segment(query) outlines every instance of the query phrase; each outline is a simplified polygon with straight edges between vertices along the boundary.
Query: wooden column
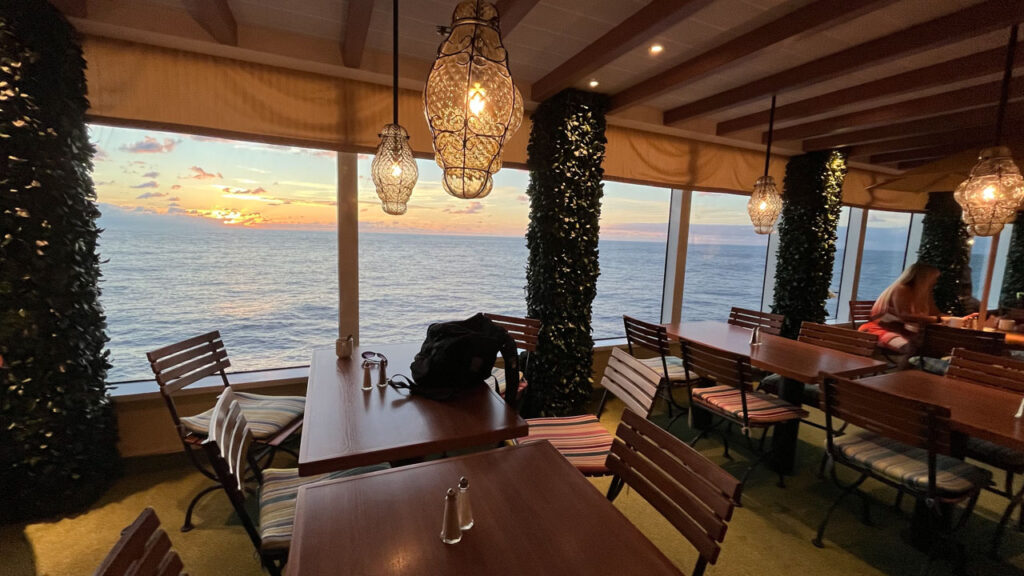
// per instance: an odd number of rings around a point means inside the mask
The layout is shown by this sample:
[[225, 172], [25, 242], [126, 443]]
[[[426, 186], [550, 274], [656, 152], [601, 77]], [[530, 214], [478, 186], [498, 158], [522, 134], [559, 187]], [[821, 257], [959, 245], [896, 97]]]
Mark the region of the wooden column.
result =
[[673, 189], [671, 193], [669, 228], [667, 240], [662, 302], [662, 322], [678, 323], [681, 319], [681, 310], [682, 306], [689, 232], [692, 191]]
[[357, 345], [359, 341], [359, 280], [358, 257], [358, 178], [357, 155], [352, 153], [337, 153], [337, 200], [338, 220], [337, 225], [339, 316], [339, 337], [344, 338], [351, 333], [354, 337]]
[[1000, 233], [996, 233], [991, 239], [983, 283], [982, 291], [980, 295], [979, 312], [979, 329], [984, 327], [987, 317], [988, 302], [992, 283], [992, 278], [997, 258], [1000, 237]]

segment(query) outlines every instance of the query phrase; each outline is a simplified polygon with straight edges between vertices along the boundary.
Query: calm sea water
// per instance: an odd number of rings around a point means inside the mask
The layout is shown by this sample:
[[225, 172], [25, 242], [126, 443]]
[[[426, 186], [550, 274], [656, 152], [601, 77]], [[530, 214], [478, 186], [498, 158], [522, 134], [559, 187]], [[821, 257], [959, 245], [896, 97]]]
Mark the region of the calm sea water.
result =
[[[151, 377], [145, 352], [208, 330], [221, 330], [235, 370], [246, 370], [307, 364], [311, 348], [331, 344], [336, 337], [338, 311], [335, 232], [319, 231], [141, 227], [125, 228], [107, 224], [100, 247], [103, 260], [103, 304], [107, 313], [112, 366], [110, 382]], [[525, 315], [525, 239], [500, 237], [476, 237], [363, 233], [360, 238], [360, 331], [364, 343], [420, 341], [431, 322], [463, 318], [480, 311]], [[652, 319], [659, 318], [665, 260], [665, 243], [602, 241], [600, 245], [601, 274], [593, 314], [593, 331], [596, 338], [622, 336], [622, 314]], [[689, 245], [683, 314], [685, 320], [723, 319], [731, 306], [760, 307], [765, 253], [764, 247], [693, 244]], [[865, 251], [860, 296], [875, 297], [903, 268], [903, 252]]]

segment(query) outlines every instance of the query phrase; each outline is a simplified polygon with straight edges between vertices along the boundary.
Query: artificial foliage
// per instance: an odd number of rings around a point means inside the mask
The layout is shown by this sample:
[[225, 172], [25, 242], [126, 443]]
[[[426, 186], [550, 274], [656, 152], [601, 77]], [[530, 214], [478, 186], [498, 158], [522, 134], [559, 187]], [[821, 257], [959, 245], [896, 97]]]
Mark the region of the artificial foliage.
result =
[[87, 109], [85, 63], [74, 29], [46, 0], [21, 0], [0, 4], [0, 358], [0, 519], [7, 521], [78, 511], [98, 497], [118, 471], [116, 422], [104, 382], [109, 365], [106, 352], [105, 317], [100, 305], [97, 210], [91, 176], [93, 148], [89, 141], [84, 117]]
[[962, 219], [962, 209], [953, 197], [953, 192], [932, 192], [929, 196], [923, 221], [922, 237], [917, 260], [940, 269], [941, 273], [933, 292], [936, 305], [947, 314], [959, 316], [966, 314], [963, 296], [970, 298], [970, 290], [964, 279], [969, 280], [970, 250], [967, 228]]
[[797, 338], [802, 321], [823, 322], [827, 316], [826, 303], [828, 299], [836, 248], [836, 232], [841, 210], [841, 190], [847, 171], [845, 154], [837, 151], [818, 151], [790, 158], [787, 164], [783, 186], [783, 204], [782, 217], [778, 226], [779, 242], [772, 312], [785, 315], [782, 333], [786, 337]]
[[1005, 309], [1012, 308], [1024, 308], [1024, 210], [1017, 213], [1016, 221], [1013, 226], [1005, 268], [1001, 292], [1000, 307]]
[[537, 350], [530, 360], [527, 377], [529, 382], [523, 410], [529, 416], [570, 414], [579, 410], [593, 393], [591, 314], [599, 274], [598, 247], [605, 138], [607, 100], [605, 96], [574, 90], [566, 90], [540, 104], [532, 117], [532, 128], [528, 148], [530, 219], [527, 235], [529, 254], [527, 273], [527, 299], [528, 315], [541, 321]]

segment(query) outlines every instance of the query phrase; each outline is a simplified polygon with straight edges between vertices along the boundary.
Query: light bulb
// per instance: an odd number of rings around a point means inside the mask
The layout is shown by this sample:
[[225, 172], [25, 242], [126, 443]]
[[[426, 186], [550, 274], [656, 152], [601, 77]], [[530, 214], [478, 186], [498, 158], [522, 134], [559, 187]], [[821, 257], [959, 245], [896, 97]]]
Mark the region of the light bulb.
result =
[[759, 210], [764, 211], [767, 207], [767, 202], [763, 201], [759, 203]]
[[474, 85], [469, 92], [469, 107], [470, 111], [474, 116], [478, 116], [484, 109], [486, 102], [484, 98], [486, 94], [485, 90], [481, 88], [480, 83], [474, 83]]
[[983, 189], [982, 195], [983, 199], [987, 201], [992, 201], [995, 197], [995, 189], [993, 186], [989, 186]]
[[654, 44], [650, 46], [649, 50], [650, 54], [655, 55], [660, 54], [663, 50], [663, 46], [659, 44]]
[[392, 166], [391, 174], [395, 177], [400, 177], [402, 174], [402, 169], [400, 165], [396, 163]]

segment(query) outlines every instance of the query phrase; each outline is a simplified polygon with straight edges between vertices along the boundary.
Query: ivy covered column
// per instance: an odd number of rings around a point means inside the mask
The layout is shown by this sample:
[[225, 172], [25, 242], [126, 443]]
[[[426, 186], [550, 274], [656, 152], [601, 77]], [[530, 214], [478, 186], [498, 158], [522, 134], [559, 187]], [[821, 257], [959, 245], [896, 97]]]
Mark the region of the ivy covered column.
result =
[[940, 310], [951, 315], [961, 316], [967, 313], [964, 302], [971, 298], [969, 266], [970, 262], [970, 248], [968, 244], [969, 235], [962, 219], [962, 209], [954, 199], [952, 192], [932, 192], [929, 196], [923, 221], [921, 244], [918, 253], [918, 260], [939, 269], [941, 273], [933, 292], [936, 304]]
[[91, 177], [93, 151], [85, 124], [86, 101], [85, 64], [73, 27], [46, 0], [21, 0], [0, 4], [0, 424], [0, 519], [12, 520], [71, 512], [85, 507], [103, 491], [118, 468], [115, 420], [104, 382], [108, 367], [104, 315], [99, 302], [98, 214]]
[[829, 293], [836, 247], [836, 232], [841, 210], [841, 190], [847, 171], [845, 154], [836, 151], [820, 151], [792, 157], [787, 164], [784, 181], [782, 218], [778, 226], [779, 243], [772, 312], [785, 315], [782, 335], [796, 339], [802, 321], [823, 322], [827, 316], [826, 303]]
[[1018, 213], [1013, 226], [1007, 257], [1001, 292], [1000, 308], [1024, 308], [1024, 210]]
[[524, 407], [526, 415], [565, 415], [578, 411], [592, 394], [592, 355], [591, 312], [599, 273], [598, 256], [599, 222], [601, 204], [607, 101], [605, 96], [568, 89], [541, 103], [532, 117], [532, 128], [528, 149], [530, 219], [527, 235], [529, 254], [527, 274], [527, 301], [528, 315], [541, 321], [538, 346], [528, 365], [528, 387]]

